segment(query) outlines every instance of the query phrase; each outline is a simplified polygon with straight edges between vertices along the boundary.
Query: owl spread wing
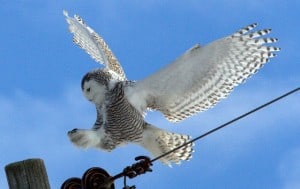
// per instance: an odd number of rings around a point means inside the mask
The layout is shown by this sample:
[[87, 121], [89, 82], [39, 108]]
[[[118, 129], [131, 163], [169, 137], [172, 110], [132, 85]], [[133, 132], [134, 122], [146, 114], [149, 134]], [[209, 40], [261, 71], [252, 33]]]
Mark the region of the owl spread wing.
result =
[[279, 51], [279, 48], [265, 45], [271, 43], [278, 41], [274, 38], [261, 38], [272, 31], [270, 29], [266, 29], [254, 32], [251, 32], [258, 24], [252, 24], [227, 37], [217, 40], [203, 47], [196, 45], [185, 53], [171, 64], [143, 80], [137, 82], [135, 86], [130, 93], [129, 99], [131, 102], [138, 98], [137, 102], [144, 102], [144, 111], [146, 107], [161, 111], [167, 119], [173, 122], [180, 121], [194, 114], [205, 110], [213, 106], [232, 91], [234, 87], [241, 83], [250, 76], [256, 72], [271, 58], [275, 56], [274, 51]]
[[74, 34], [73, 38], [73, 42], [79, 46], [83, 49], [97, 62], [106, 66], [106, 68], [116, 74], [120, 80], [126, 80], [126, 77], [124, 72], [120, 64], [108, 46], [105, 42], [94, 30], [84, 23], [84, 22], [78, 15], [74, 15], [74, 18], [68, 16], [68, 15], [67, 11], [63, 12], [66, 17], [67, 22], [69, 25], [69, 31]]

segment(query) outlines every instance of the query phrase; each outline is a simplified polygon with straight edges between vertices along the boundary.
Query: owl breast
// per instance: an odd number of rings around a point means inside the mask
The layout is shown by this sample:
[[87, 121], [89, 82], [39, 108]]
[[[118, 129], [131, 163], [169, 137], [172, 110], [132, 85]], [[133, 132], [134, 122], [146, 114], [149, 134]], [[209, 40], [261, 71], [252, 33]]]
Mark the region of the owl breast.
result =
[[106, 114], [105, 127], [106, 133], [110, 135], [112, 139], [115, 143], [116, 146], [123, 143], [134, 142], [139, 142], [141, 141], [144, 128], [147, 123], [144, 120], [143, 115], [138, 112], [129, 102], [125, 97], [124, 92], [125, 82], [118, 82], [115, 86], [107, 95], [108, 101], [109, 102], [106, 106]]

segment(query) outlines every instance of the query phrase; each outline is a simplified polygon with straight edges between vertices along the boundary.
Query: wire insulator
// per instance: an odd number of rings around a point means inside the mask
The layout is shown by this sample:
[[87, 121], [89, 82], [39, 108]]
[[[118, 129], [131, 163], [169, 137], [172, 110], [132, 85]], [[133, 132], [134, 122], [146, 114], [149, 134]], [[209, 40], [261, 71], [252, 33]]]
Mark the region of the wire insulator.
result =
[[81, 183], [81, 179], [79, 178], [74, 177], [72, 178], [67, 179], [63, 184], [62, 183], [61, 189], [81, 189], [82, 187]]
[[112, 179], [111, 181], [111, 176], [103, 169], [98, 167], [95, 167], [88, 169], [84, 174], [82, 178], [82, 185], [84, 189], [115, 189], [115, 188], [114, 184]]

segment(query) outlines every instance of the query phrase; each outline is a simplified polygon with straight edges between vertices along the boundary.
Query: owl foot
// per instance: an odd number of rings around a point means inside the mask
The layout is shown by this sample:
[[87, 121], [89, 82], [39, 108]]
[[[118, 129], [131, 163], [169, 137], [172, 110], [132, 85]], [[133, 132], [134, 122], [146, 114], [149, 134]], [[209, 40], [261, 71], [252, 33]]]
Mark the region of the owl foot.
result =
[[68, 136], [72, 143], [77, 146], [80, 147], [85, 148], [92, 147], [99, 143], [99, 139], [100, 139], [97, 135], [96, 131], [92, 130], [80, 129], [74, 129], [68, 132]]

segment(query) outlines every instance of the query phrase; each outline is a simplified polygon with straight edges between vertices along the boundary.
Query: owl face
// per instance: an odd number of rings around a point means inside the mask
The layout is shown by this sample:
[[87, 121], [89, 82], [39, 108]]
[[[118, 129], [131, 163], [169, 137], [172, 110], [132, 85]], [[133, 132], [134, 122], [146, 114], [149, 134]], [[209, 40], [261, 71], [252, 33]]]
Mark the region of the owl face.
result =
[[103, 85], [94, 80], [91, 80], [84, 82], [82, 90], [83, 94], [87, 99], [95, 104], [99, 105], [103, 103], [105, 98], [105, 95], [107, 91], [106, 86]]
[[105, 99], [105, 96], [108, 90], [108, 84], [111, 78], [111, 75], [101, 69], [97, 69], [87, 73], [83, 78], [81, 84], [82, 91], [84, 96], [90, 101], [97, 105], [102, 105]]

